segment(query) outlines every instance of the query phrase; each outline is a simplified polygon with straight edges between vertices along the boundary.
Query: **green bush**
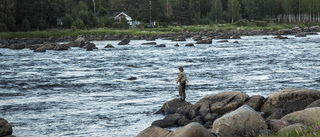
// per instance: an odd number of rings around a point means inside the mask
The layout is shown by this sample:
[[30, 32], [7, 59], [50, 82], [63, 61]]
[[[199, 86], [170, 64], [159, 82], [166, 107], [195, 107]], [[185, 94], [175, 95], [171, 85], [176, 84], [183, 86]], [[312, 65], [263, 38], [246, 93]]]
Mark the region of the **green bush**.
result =
[[8, 31], [7, 26], [6, 24], [2, 23], [0, 23], [0, 32], [7, 32]]
[[31, 25], [30, 27], [31, 24], [28, 19], [24, 19], [22, 22], [21, 26], [21, 30], [26, 31], [32, 30], [31, 29]]
[[236, 21], [234, 24], [237, 26], [249, 26], [250, 24], [250, 22], [249, 21], [245, 19], [243, 19]]
[[254, 21], [254, 24], [258, 27], [266, 27], [268, 25], [266, 21]]
[[102, 17], [101, 17], [99, 21], [101, 26], [104, 27], [112, 27], [113, 23], [115, 23], [115, 21], [113, 17], [108, 16], [104, 16]]
[[78, 19], [75, 20], [72, 24], [72, 26], [74, 26], [79, 29], [84, 29], [84, 24], [82, 20], [78, 18]]
[[122, 23], [120, 22], [116, 22], [112, 24], [112, 28], [119, 28], [117, 29], [122, 28]]

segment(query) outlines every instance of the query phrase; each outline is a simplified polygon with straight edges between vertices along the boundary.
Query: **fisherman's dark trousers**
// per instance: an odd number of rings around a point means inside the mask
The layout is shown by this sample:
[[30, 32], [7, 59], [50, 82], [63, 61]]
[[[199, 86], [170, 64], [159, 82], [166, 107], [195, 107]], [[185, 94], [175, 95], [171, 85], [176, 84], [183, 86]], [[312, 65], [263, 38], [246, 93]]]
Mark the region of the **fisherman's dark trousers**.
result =
[[180, 83], [180, 84], [179, 88], [180, 86], [179, 91], [179, 96], [186, 97], [185, 91], [186, 87], [186, 82], [184, 82]]

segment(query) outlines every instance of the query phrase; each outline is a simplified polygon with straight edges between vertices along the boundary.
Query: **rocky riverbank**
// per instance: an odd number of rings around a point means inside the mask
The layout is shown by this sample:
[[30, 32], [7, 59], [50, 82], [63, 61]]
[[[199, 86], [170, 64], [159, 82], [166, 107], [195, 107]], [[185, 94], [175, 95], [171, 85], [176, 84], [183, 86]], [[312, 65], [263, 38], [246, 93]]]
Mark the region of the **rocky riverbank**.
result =
[[[166, 115], [164, 119], [154, 121], [151, 126], [142, 131], [138, 135], [138, 137], [149, 137], [153, 136], [162, 137], [192, 137], [196, 136], [209, 137], [220, 136], [218, 137], [239, 136], [248, 136], [269, 135], [273, 133], [278, 133], [287, 132], [293, 130], [301, 131], [305, 129], [309, 126], [312, 126], [320, 120], [320, 91], [309, 89], [300, 89], [293, 88], [289, 89], [285, 89], [272, 94], [266, 98], [257, 95], [249, 97], [247, 94], [237, 91], [232, 91], [204, 97], [194, 104], [187, 102], [181, 102], [178, 98], [165, 103], [157, 113]], [[176, 127], [180, 127], [183, 126], [175, 131], [170, 131], [163, 128]]]
[[[71, 47], [81, 47], [87, 49], [87, 51], [92, 51], [93, 49], [97, 49], [94, 44], [89, 42], [90, 41], [116, 40], [122, 40], [118, 45], [124, 45], [129, 44], [130, 40], [142, 40], [153, 41], [156, 39], [160, 39], [176, 41], [186, 41], [186, 38], [193, 38], [196, 44], [212, 44], [212, 39], [241, 39], [241, 36], [266, 35], [274, 35], [279, 39], [289, 39], [280, 35], [294, 35], [297, 37], [305, 37], [308, 35], [318, 35], [317, 31], [320, 32], [320, 26], [312, 26], [314, 27], [304, 28], [295, 27], [291, 29], [273, 30], [252, 30], [248, 31], [240, 29], [233, 30], [227, 31], [222, 30], [208, 31], [193, 32], [177, 33], [173, 33], [150, 35], [135, 36], [129, 35], [114, 35], [92, 36], [82, 36], [74, 37], [66, 36], [58, 38], [53, 37], [45, 38], [26, 38], [4, 39], [0, 39], [0, 48], [21, 49], [28, 48], [37, 52], [44, 52], [47, 50], [67, 50]], [[70, 42], [67, 44], [56, 44], [60, 42]], [[161, 47], [166, 47], [160, 43], [158, 46]], [[156, 43], [152, 43], [144, 43], [147, 44], [156, 45]], [[106, 44], [106, 48], [114, 47], [111, 45], [107, 46]], [[222, 42], [228, 42], [227, 40], [223, 40]], [[188, 44], [192, 45], [193, 43]]]

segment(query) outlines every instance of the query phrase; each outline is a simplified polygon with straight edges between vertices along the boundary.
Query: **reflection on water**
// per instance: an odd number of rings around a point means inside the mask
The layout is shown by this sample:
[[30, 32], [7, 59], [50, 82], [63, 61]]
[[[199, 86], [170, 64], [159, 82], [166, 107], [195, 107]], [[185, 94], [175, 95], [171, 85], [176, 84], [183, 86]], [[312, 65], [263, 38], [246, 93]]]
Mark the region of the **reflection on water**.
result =
[[[44, 53], [35, 53], [28, 49], [18, 50], [0, 49], [0, 73], [0, 103], [1, 117], [5, 118], [13, 125], [14, 135], [20, 136], [134, 136], [150, 125], [154, 120], [163, 118], [163, 116], [154, 114], [164, 103], [178, 96], [178, 88], [174, 80], [177, 76], [179, 66], [184, 66], [185, 71], [189, 78], [191, 85], [187, 90], [187, 100], [193, 103], [205, 96], [227, 91], [241, 91], [251, 95], [258, 95], [267, 96], [274, 92], [286, 88], [306, 88], [319, 90], [320, 54], [320, 36], [309, 36], [305, 38], [296, 38], [290, 35], [288, 40], [281, 40], [270, 38], [274, 36], [256, 36], [254, 37], [243, 37], [239, 40], [239, 44], [234, 44], [232, 40], [228, 43], [217, 43], [215, 39], [212, 45], [195, 45], [195, 47], [186, 47], [182, 45], [193, 42], [190, 38], [185, 42], [179, 42], [180, 47], [174, 47], [175, 42], [164, 40], [156, 40], [157, 44], [166, 44], [165, 49], [148, 45], [140, 45], [144, 40], [131, 41], [129, 45], [117, 46], [118, 41], [93, 41], [99, 49], [89, 53], [83, 49], [73, 48], [67, 51], [48, 51]], [[111, 49], [103, 49], [106, 44], [112, 44], [117, 48]], [[130, 81], [131, 76], [138, 79]], [[270, 39], [262, 39], [266, 37]]]

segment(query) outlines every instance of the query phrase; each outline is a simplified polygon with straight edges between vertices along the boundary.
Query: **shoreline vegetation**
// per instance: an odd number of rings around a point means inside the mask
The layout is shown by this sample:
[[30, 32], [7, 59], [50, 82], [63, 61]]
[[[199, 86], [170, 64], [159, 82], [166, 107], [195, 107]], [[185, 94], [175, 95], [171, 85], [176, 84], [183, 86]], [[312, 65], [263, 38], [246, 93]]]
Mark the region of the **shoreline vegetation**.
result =
[[30, 31], [8, 32], [0, 32], [0, 39], [28, 38], [38, 38], [61, 37], [76, 37], [80, 35], [85, 36], [92, 36], [115, 35], [125, 35], [140, 36], [144, 35], [148, 36], [153, 35], [173, 33], [181, 33], [186, 31], [190, 32], [211, 31], [223, 31], [240, 30], [249, 31], [256, 30], [260, 30], [275, 31], [285, 29], [291, 29], [295, 27], [303, 28], [307, 28], [313, 26], [319, 26], [320, 23], [316, 23], [294, 24], [285, 24], [265, 23], [265, 22], [261, 24], [253, 21], [249, 22], [246, 20], [242, 20], [244, 21], [239, 21], [233, 24], [219, 24], [203, 25], [181, 26], [174, 26], [155, 28], [137, 29], [139, 28], [121, 29], [104, 28], [86, 29], [88, 30], [82, 29], [56, 29], [56, 28], [39, 31]]

